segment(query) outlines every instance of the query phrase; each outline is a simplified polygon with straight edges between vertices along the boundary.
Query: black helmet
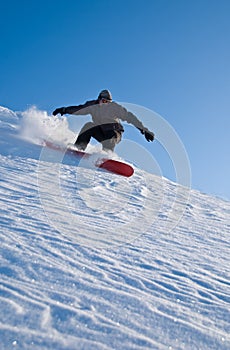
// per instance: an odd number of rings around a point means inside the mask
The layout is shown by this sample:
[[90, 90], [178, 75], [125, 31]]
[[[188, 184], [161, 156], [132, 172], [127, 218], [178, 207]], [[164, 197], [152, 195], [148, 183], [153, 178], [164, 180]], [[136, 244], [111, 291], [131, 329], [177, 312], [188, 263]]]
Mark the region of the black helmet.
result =
[[104, 99], [109, 100], [107, 101], [112, 101], [112, 96], [109, 90], [103, 90], [99, 93], [98, 98], [99, 100]]

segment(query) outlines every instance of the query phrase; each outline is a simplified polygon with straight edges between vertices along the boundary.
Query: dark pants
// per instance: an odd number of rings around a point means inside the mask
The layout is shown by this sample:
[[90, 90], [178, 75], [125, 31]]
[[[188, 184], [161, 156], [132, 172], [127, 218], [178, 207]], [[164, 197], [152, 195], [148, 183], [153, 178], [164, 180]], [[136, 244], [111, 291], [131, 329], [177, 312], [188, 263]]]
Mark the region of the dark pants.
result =
[[124, 130], [121, 124], [117, 123], [116, 123], [97, 125], [92, 122], [89, 122], [84, 125], [79, 134], [75, 143], [76, 147], [81, 150], [85, 150], [85, 149], [90, 141], [91, 137], [92, 137], [102, 144], [103, 149], [106, 150], [111, 150], [113, 151], [116, 145], [117, 144], [121, 141], [122, 133]]

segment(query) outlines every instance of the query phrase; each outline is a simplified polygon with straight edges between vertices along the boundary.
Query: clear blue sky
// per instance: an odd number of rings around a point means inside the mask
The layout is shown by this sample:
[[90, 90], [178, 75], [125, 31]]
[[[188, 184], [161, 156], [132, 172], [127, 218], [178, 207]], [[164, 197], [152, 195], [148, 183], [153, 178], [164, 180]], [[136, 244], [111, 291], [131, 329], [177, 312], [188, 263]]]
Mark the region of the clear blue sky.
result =
[[[169, 122], [179, 135], [187, 151], [191, 163], [192, 179], [192, 187], [207, 193], [230, 198], [230, 164], [229, 160], [230, 98], [230, 0], [144, 0], [140, 1], [130, 0], [54, 0], [20, 0], [0, 1], [0, 104], [13, 110], [24, 110], [33, 105], [50, 113], [58, 106], [82, 103], [88, 99], [95, 98], [100, 90], [106, 88], [110, 89], [115, 100], [141, 105], [158, 113]], [[156, 142], [145, 146], [157, 157], [158, 148]], [[163, 172], [167, 177], [167, 169]]]

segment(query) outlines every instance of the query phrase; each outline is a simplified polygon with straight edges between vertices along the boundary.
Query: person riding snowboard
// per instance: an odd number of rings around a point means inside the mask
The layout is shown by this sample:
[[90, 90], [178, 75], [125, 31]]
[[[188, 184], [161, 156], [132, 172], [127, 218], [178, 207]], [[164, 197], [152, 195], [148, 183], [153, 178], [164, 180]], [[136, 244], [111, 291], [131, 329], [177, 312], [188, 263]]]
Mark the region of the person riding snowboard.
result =
[[82, 105], [65, 107], [58, 108], [54, 110], [53, 115], [55, 116], [60, 113], [62, 115], [67, 114], [82, 115], [86, 115], [90, 114], [92, 117], [92, 122], [86, 123], [80, 131], [74, 145], [79, 150], [85, 150], [92, 137], [102, 144], [103, 150], [109, 150], [113, 151], [115, 147], [121, 140], [124, 129], [120, 122], [120, 120], [130, 123], [136, 127], [145, 137], [148, 142], [154, 140], [154, 133], [145, 128], [143, 125], [134, 114], [128, 111], [122, 106], [112, 100], [112, 96], [109, 90], [102, 90], [99, 94], [97, 99], [95, 100], [88, 101]]

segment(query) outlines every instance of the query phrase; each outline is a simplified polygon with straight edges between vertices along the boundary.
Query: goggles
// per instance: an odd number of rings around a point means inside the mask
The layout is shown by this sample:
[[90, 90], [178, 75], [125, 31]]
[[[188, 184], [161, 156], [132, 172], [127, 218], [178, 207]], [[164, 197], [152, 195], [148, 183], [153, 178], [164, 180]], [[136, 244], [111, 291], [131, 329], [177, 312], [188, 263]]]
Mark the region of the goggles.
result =
[[100, 98], [100, 103], [107, 103], [111, 102], [111, 101], [104, 98], [102, 98], [101, 100]]

